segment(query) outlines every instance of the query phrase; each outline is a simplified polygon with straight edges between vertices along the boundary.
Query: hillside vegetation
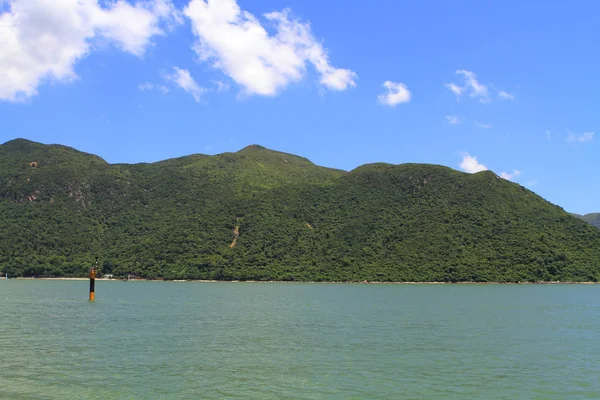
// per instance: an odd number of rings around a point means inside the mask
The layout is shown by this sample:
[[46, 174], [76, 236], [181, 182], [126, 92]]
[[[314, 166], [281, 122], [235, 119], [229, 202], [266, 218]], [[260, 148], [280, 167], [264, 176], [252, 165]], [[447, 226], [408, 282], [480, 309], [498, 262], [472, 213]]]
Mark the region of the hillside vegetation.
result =
[[574, 214], [576, 217], [581, 219], [598, 228], [600, 228], [600, 213], [589, 213], [591, 214], [581, 215]]
[[306, 159], [256, 146], [214, 156], [195, 155], [149, 164], [107, 164], [102, 158], [62, 146], [41, 144], [19, 139], [0, 145], [0, 270], [13, 276], [84, 276], [98, 256], [101, 273], [170, 279], [365, 281], [597, 281], [600, 277], [600, 231], [526, 189], [486, 171], [471, 175], [440, 166], [421, 164], [388, 165], [383, 163], [364, 165], [350, 172], [318, 167]]

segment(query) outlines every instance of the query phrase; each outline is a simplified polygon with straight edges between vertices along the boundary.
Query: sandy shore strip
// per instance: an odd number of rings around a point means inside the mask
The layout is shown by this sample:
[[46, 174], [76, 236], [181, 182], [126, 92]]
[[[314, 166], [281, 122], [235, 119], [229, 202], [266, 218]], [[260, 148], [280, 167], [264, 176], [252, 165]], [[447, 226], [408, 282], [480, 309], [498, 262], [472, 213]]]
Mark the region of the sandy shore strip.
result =
[[[97, 278], [94, 280], [101, 281], [134, 282], [160, 282], [183, 283], [266, 283], [279, 284], [283, 283], [290, 284], [388, 284], [425, 285], [541, 285], [564, 284], [574, 285], [579, 284], [591, 285], [600, 284], [600, 282], [574, 282], [550, 281], [528, 282], [390, 282], [368, 281], [270, 281], [248, 280], [176, 280], [154, 279], [146, 279], [140, 278], [128, 280], [127, 279], [105, 278]], [[72, 281], [86, 281], [90, 279], [86, 277], [18, 277], [9, 279], [26, 280]]]
[[[15, 278], [11, 278], [9, 279], [26, 280], [41, 280], [62, 281], [86, 281], [90, 279], [87, 277], [17, 277]], [[96, 281], [100, 280], [103, 281], [112, 281], [110, 280], [118, 281], [118, 279], [100, 278], [95, 278]]]

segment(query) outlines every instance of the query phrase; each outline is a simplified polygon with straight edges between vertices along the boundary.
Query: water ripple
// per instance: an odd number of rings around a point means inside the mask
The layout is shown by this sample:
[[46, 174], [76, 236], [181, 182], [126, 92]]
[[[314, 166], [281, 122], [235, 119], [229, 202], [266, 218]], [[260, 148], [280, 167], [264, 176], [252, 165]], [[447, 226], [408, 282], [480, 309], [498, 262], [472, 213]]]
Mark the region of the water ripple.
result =
[[87, 283], [70, 281], [9, 281], [0, 281], [0, 399], [223, 399], [481, 399], [533, 399], [600, 398], [600, 313], [600, 286], [574, 285], [387, 285], [221, 284], [134, 282], [98, 282], [96, 303], [85, 302]]

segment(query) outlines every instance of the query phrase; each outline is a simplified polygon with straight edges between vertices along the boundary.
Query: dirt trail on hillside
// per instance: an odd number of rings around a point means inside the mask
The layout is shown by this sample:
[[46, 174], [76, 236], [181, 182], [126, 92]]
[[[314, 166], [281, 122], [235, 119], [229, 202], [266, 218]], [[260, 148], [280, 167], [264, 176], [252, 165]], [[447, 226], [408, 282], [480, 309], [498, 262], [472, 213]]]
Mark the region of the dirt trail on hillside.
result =
[[235, 247], [237, 243], [237, 239], [239, 236], [239, 224], [233, 229], [233, 233], [234, 237], [232, 242], [229, 246], [230, 248], [234, 248]]

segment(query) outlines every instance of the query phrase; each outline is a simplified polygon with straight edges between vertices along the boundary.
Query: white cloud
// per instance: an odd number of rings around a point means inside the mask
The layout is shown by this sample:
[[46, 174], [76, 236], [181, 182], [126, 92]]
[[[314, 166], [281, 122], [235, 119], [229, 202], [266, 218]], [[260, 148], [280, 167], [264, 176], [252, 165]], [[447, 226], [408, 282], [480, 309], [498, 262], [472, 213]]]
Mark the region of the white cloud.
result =
[[216, 87], [216, 92], [218, 93], [229, 90], [230, 89], [230, 85], [228, 83], [218, 80], [216, 81], [211, 81]]
[[464, 171], [468, 173], [474, 173], [487, 170], [489, 169], [486, 166], [478, 162], [476, 157], [465, 153], [460, 156], [462, 156], [462, 160], [459, 166]]
[[480, 102], [484, 103], [490, 101], [487, 86], [479, 82], [473, 72], [465, 70], [457, 70], [455, 73], [463, 77], [464, 81], [464, 85], [460, 86], [454, 83], [448, 83], [444, 85], [449, 89], [459, 98], [463, 92], [469, 92], [470, 96], [475, 98], [479, 98]]
[[389, 81], [385, 81], [383, 86], [386, 90], [386, 92], [378, 96], [378, 101], [382, 104], [392, 106], [396, 106], [397, 104], [409, 102], [411, 98], [411, 93], [408, 89], [405, 84]]
[[460, 120], [458, 116], [454, 115], [447, 115], [445, 116], [448, 123], [448, 124], [453, 125], [460, 124], [461, 121]]
[[[456, 71], [456, 74], [462, 77], [463, 81], [462, 85], [454, 83], [447, 83], [443, 85], [457, 96], [458, 100], [463, 93], [468, 93], [471, 97], [476, 98], [482, 103], [487, 103], [493, 100], [492, 99], [488, 86], [479, 82], [475, 74], [470, 71], [462, 69]], [[514, 100], [514, 95], [504, 90], [498, 90], [497, 95], [498, 99], [503, 100]], [[493, 91], [497, 91], [495, 87], [490, 84]]]
[[499, 91], [498, 94], [498, 98], [502, 100], [514, 100], [514, 95], [505, 91]]
[[248, 95], [257, 95], [273, 96], [290, 83], [298, 81], [305, 75], [307, 62], [313, 64], [320, 76], [320, 84], [333, 90], [344, 90], [355, 86], [356, 74], [351, 70], [334, 68], [329, 62], [326, 50], [313, 36], [309, 24], [290, 19], [288, 10], [263, 14], [264, 18], [273, 26], [275, 33], [270, 35], [258, 19], [250, 13], [240, 9], [235, 0], [191, 0], [183, 13], [191, 20], [193, 31], [198, 39], [194, 49], [201, 60], [210, 62], [242, 87], [243, 92]]
[[167, 79], [172, 81], [178, 86], [193, 96], [196, 102], [199, 102], [202, 95], [205, 91], [205, 89], [199, 86], [196, 82], [191, 75], [188, 70], [174, 67], [174, 72], [171, 74], [166, 76]]
[[585, 132], [579, 135], [573, 134], [573, 133], [569, 131], [568, 133], [567, 142], [572, 144], [577, 143], [583, 143], [592, 141], [594, 137], [595, 133], [593, 132]]
[[[133, 6], [124, 0], [120, 0], [110, 4], [108, 11], [97, 13], [95, 23], [100, 34], [105, 37], [112, 40], [120, 46], [123, 50], [138, 56], [142, 56], [150, 38], [154, 35], [159, 35], [165, 33], [159, 26], [160, 19], [165, 19], [174, 22], [179, 19], [179, 15], [172, 4], [170, 0], [161, 0], [147, 1], [143, 3], [139, 3]], [[91, 0], [94, 2], [98, 0]]]
[[478, 82], [476, 77], [474, 73], [466, 70], [457, 70], [456, 73], [464, 77], [465, 83], [465, 89], [470, 91], [470, 97], [479, 98], [480, 102], [485, 102], [489, 101], [488, 89], [487, 86]]
[[478, 127], [484, 129], [489, 129], [493, 127], [489, 124], [483, 123], [476, 121], [474, 121], [473, 124]]
[[[461, 154], [462, 160], [459, 165], [461, 169], [465, 172], [470, 173], [475, 173], [487, 170], [489, 169], [486, 166], [480, 163], [475, 156], [472, 156], [467, 153]], [[502, 172], [499, 176], [507, 180], [513, 180], [521, 176], [522, 172], [516, 169], [511, 173]], [[538, 182], [532, 183], [534, 184]]]
[[448, 83], [443, 85], [448, 88], [450, 90], [459, 98], [462, 93], [464, 89], [453, 83]]
[[521, 172], [518, 170], [514, 170], [512, 171], [514, 172], [510, 173], [503, 172], [499, 175], [503, 178], [507, 180], [513, 180], [517, 178], [521, 175]]
[[153, 36], [164, 34], [162, 24], [178, 21], [177, 14], [170, 0], [149, 0], [141, 1], [133, 5], [124, 0], [107, 2], [95, 0], [12, 0], [8, 2], [9, 8], [0, 14], [0, 94], [0, 100], [17, 101], [26, 99], [37, 94], [39, 85], [46, 81], [71, 81], [77, 77], [73, 67], [76, 63], [91, 52], [94, 39], [103, 38], [123, 50], [139, 57], [143, 55]]
[[145, 82], [137, 86], [140, 91], [143, 91], [158, 90], [164, 94], [168, 93], [170, 91], [169, 90], [166, 86], [158, 84], [154, 84], [149, 82]]

